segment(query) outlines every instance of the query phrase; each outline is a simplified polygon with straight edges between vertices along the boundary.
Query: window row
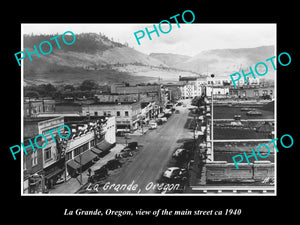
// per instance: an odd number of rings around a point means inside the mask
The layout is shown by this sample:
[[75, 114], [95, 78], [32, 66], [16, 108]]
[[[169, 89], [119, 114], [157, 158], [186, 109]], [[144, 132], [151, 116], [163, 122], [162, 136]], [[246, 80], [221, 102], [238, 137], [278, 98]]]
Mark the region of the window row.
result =
[[[116, 111], [115, 115], [113, 116], [120, 117], [122, 116], [129, 117], [129, 111], [125, 111], [123, 115], [123, 112], [121, 116], [121, 111]], [[103, 114], [101, 115], [106, 116], [111, 116], [113, 115], [111, 111], [103, 111]], [[94, 116], [101, 116], [99, 115], [101, 114], [96, 111], [94, 111]]]

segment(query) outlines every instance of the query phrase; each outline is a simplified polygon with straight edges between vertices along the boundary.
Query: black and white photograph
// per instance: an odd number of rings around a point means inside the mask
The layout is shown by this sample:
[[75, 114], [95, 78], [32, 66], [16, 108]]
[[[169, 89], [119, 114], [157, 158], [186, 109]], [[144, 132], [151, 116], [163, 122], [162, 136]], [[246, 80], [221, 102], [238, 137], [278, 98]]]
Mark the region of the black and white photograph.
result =
[[[21, 153], [13, 153], [14, 158], [21, 156], [21, 195], [227, 195], [276, 195], [276, 141], [280, 144], [276, 132], [276, 71], [279, 66], [288, 64], [291, 58], [288, 53], [283, 53], [276, 59], [276, 23], [236, 23], [208, 24], [190, 23], [192, 12], [188, 11], [179, 23], [165, 21], [159, 25], [149, 24], [35, 24], [25, 23], [21, 25], [22, 51], [15, 55], [17, 64], [22, 68], [22, 126], [23, 144]], [[287, 135], [282, 141], [288, 146], [291, 141]]]
[[291, 10], [297, 6], [289, 2], [280, 3], [262, 2], [195, 2], [194, 6], [180, 2], [163, 3], [145, 2], [97, 2], [40, 2], [36, 4], [28, 2], [5, 6], [3, 15], [2, 50], [2, 109], [3, 114], [2, 133], [2, 189], [4, 220], [26, 224], [36, 223], [99, 224], [194, 224], [233, 224], [248, 221], [254, 223], [272, 223], [281, 219], [292, 220], [296, 219], [298, 207], [292, 204], [297, 198], [298, 150], [298, 65], [297, 14]]

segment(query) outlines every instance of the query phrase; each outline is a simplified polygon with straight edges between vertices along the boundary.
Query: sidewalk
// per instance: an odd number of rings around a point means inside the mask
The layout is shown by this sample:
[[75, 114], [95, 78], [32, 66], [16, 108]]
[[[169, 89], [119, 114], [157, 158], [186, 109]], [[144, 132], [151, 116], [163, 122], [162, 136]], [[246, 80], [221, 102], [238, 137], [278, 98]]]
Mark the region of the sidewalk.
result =
[[132, 133], [128, 134], [128, 136], [132, 136], [130, 135], [135, 136], [140, 136], [145, 134], [149, 129], [149, 127], [148, 126], [144, 126], [143, 129], [143, 133], [141, 128], [136, 130]]
[[[86, 170], [82, 172], [82, 184], [81, 186], [79, 182], [80, 180], [80, 175], [77, 176], [77, 178], [72, 178], [68, 180], [68, 181], [61, 184], [55, 185], [55, 188], [50, 190], [49, 191], [50, 194], [72, 194], [76, 192], [80, 187], [86, 183], [87, 183], [88, 178], [87, 173], [88, 175], [88, 170]], [[95, 164], [90, 167], [93, 173], [94, 170], [98, 169], [104, 165], [106, 164], [106, 162], [110, 160], [115, 158], [115, 154], [120, 152], [124, 147], [124, 145], [122, 144], [116, 144], [116, 146], [112, 148], [108, 154], [102, 158], [99, 159]]]

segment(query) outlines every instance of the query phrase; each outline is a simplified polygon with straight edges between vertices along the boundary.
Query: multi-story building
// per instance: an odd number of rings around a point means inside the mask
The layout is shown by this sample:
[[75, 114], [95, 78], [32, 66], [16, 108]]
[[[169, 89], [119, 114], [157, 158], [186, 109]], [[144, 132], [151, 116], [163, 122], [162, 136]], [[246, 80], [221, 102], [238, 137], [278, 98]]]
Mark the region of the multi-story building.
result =
[[[180, 75], [179, 80], [183, 86], [180, 87], [181, 95], [182, 99], [192, 98], [203, 95], [210, 96], [213, 92], [214, 97], [218, 97], [222, 98], [230, 96], [230, 90], [234, 86], [229, 76], [228, 77], [220, 76], [216, 77], [206, 76], [201, 76], [181, 77]], [[237, 86], [240, 87], [259, 86], [259, 78], [255, 79], [247, 76], [248, 80], [247, 84], [243, 79], [238, 80]]]
[[226, 77], [215, 77], [213, 78], [209, 76], [206, 80], [206, 96], [210, 96], [209, 97], [213, 94], [215, 98], [223, 97], [227, 97], [229, 95], [230, 79], [229, 77], [229, 79]]
[[138, 123], [139, 119], [138, 116], [141, 112], [141, 103], [139, 102], [117, 102], [119, 103], [113, 102], [105, 102], [101, 103], [98, 103], [86, 105], [82, 106], [82, 112], [83, 116], [114, 116], [116, 119], [116, 124], [117, 130], [128, 131], [134, 130], [138, 128]]
[[23, 109], [24, 118], [25, 117], [35, 117], [40, 113], [47, 112], [47, 113], [51, 112], [55, 112], [55, 100], [49, 99], [40, 99], [24, 98]]
[[183, 77], [179, 76], [179, 82], [180, 82], [182, 86], [180, 86], [181, 95], [183, 99], [193, 98], [197, 96], [201, 96], [205, 91], [206, 79], [206, 77], [202, 76], [197, 76]]
[[97, 116], [86, 119], [88, 117], [80, 117], [82, 118], [74, 117], [66, 118], [66, 123], [72, 130], [72, 134], [67, 140], [65, 158], [65, 178], [68, 179], [76, 176], [91, 166], [95, 160], [105, 152], [115, 145], [116, 141], [116, 124], [115, 117], [112, 116], [100, 117]]
[[[26, 188], [28, 187], [30, 192], [39, 192], [44, 190], [46, 185], [49, 189], [57, 177], [58, 176], [63, 173], [64, 159], [60, 148], [57, 148], [58, 138], [57, 129], [60, 126], [64, 124], [64, 117], [57, 117], [55, 118], [24, 118], [24, 124], [23, 128], [24, 132], [24, 146], [29, 146], [29, 139], [31, 139], [32, 143], [35, 136], [42, 134], [47, 138], [47, 144], [44, 148], [40, 149], [35, 147], [34, 151], [30, 146], [27, 156], [24, 152], [23, 164], [24, 184], [24, 192], [27, 192]], [[39, 146], [43, 146], [46, 142], [42, 138], [37, 140], [40, 142]], [[32, 176], [35, 176], [34, 180], [35, 185], [30, 181], [28, 185], [28, 179], [33, 177]], [[57, 140], [57, 141], [53, 141], [52, 134]], [[52, 130], [52, 132], [46, 133], [46, 132]], [[37, 188], [37, 184], [39, 184], [39, 188]], [[42, 185], [40, 188], [40, 183]]]
[[258, 98], [265, 97], [269, 96], [272, 100], [275, 96], [274, 89], [274, 85], [264, 86], [258, 86], [254, 85], [256, 86], [252, 86], [234, 87], [230, 87], [229, 94], [230, 97], [243, 98]]
[[[32, 147], [28, 147], [26, 150], [27, 154], [27, 156], [23, 150], [23, 192], [24, 194], [33, 193], [42, 193], [43, 191], [43, 187], [44, 185], [42, 176], [38, 174], [41, 174], [43, 170], [43, 160], [42, 151], [33, 151]], [[30, 144], [29, 139], [24, 139], [23, 143], [25, 147], [30, 145]], [[42, 144], [39, 140], [37, 143], [41, 146], [42, 146]]]

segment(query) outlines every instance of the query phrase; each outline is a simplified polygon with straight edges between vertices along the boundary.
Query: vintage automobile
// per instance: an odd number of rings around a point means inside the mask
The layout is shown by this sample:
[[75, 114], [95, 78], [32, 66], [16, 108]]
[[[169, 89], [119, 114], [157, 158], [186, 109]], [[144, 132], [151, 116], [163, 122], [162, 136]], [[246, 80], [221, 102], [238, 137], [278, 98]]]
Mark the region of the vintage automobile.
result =
[[176, 180], [187, 180], [188, 176], [188, 171], [185, 169], [177, 167], [170, 167], [163, 173], [163, 177], [166, 178]]
[[109, 160], [104, 166], [105, 167], [109, 170], [114, 170], [121, 167], [122, 165], [122, 164], [119, 160], [115, 159], [111, 159], [113, 160]]

